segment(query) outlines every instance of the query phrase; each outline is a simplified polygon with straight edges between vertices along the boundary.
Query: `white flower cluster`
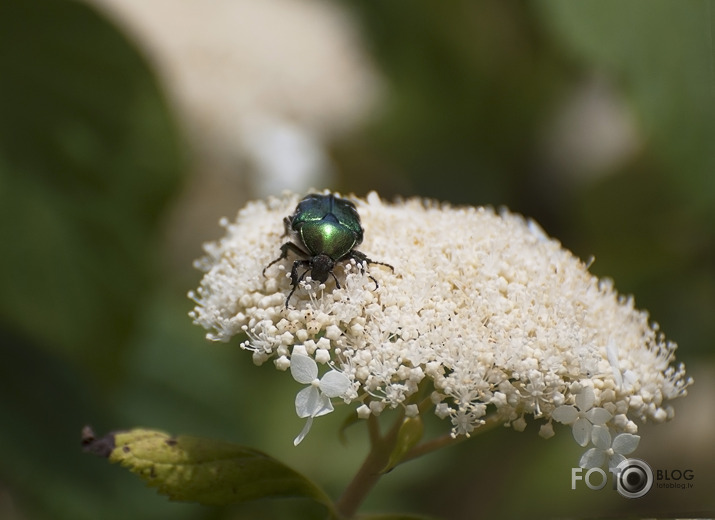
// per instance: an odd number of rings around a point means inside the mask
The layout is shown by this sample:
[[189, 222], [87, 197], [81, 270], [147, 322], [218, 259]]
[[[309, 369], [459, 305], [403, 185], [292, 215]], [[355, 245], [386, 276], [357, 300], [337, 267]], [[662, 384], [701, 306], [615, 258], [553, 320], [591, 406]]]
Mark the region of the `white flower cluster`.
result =
[[365, 229], [364, 242], [357, 248], [371, 259], [393, 265], [394, 272], [381, 265], [356, 266], [353, 260], [335, 267], [340, 289], [331, 278], [319, 285], [307, 276], [286, 305], [293, 255], [261, 272], [278, 255], [285, 240], [283, 218], [293, 213], [300, 196], [292, 194], [247, 204], [233, 224], [224, 220], [225, 238], [205, 246], [206, 256], [195, 265], [206, 273], [197, 291], [189, 294], [197, 302], [191, 318], [206, 329], [210, 340], [224, 341], [246, 334], [242, 347], [251, 351], [257, 364], [273, 359], [278, 369], [290, 368], [292, 354], [311, 358], [326, 371], [337, 371], [347, 377], [327, 393], [318, 391], [322, 384], [313, 368], [298, 381], [313, 381], [312, 408], [297, 403], [297, 413], [310, 419], [328, 412], [326, 399], [338, 397], [355, 404], [360, 418], [401, 406], [412, 416], [429, 405], [439, 417], [451, 419], [453, 435], [469, 435], [493, 414], [519, 431], [526, 426], [526, 415], [545, 421], [540, 434], [553, 436], [552, 420], [573, 425], [575, 438], [583, 447], [592, 441], [595, 447], [582, 458], [582, 465], [593, 466], [635, 447], [637, 427], [633, 420], [661, 422], [674, 416], [668, 401], [685, 394], [690, 382], [682, 365], [672, 366], [676, 344], [666, 341], [644, 312], [634, 308], [633, 299], [619, 296], [608, 280], [599, 280], [588, 272], [586, 265], [548, 236], [533, 222], [505, 211], [498, 213], [489, 208], [455, 207], [414, 199], [388, 205], [372, 192], [365, 200], [353, 198]]

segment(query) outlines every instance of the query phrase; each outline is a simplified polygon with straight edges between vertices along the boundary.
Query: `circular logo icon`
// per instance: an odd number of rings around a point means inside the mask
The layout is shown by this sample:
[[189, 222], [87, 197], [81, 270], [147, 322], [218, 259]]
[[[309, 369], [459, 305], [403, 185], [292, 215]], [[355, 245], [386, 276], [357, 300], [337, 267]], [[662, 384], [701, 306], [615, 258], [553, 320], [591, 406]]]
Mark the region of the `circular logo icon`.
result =
[[653, 473], [649, 465], [645, 462], [639, 459], [626, 459], [617, 466], [616, 479], [616, 484], [618, 492], [623, 496], [627, 498], [639, 498], [645, 495], [652, 487], [654, 480]]

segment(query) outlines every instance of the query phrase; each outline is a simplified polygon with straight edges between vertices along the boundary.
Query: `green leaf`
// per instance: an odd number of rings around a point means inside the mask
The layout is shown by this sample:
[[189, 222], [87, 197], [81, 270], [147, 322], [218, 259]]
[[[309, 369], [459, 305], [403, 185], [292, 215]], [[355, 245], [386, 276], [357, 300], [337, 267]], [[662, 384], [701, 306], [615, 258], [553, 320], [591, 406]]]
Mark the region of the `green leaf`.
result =
[[206, 505], [226, 505], [264, 498], [279, 498], [298, 497], [310, 499], [325, 506], [332, 512], [332, 501], [317, 485], [300, 474], [264, 453], [250, 448], [223, 441], [185, 435], [174, 437], [160, 431], [139, 428], [127, 431], [111, 433], [101, 438], [96, 438], [88, 426], [83, 432], [84, 451], [108, 458], [110, 462], [120, 464], [138, 476], [150, 486], [158, 488], [158, 492], [178, 501], [196, 502]]
[[390, 455], [388, 462], [382, 472], [388, 472], [400, 463], [405, 456], [422, 438], [424, 430], [423, 422], [420, 416], [412, 418], [406, 418], [401, 425], [397, 436], [397, 440], [394, 448]]

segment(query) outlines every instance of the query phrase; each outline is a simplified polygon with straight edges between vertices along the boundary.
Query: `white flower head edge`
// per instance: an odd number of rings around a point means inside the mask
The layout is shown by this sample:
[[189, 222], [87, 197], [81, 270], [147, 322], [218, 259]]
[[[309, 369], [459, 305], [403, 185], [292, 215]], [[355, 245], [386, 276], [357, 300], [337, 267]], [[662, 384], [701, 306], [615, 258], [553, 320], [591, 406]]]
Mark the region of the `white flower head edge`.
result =
[[296, 414], [301, 418], [307, 418], [307, 422], [302, 430], [294, 440], [294, 445], [297, 446], [307, 435], [311, 427], [314, 418], [330, 413], [334, 410], [331, 399], [345, 395], [351, 387], [351, 380], [343, 373], [334, 369], [325, 373], [322, 378], [318, 378], [318, 365], [314, 359], [303, 353], [294, 351], [290, 361], [290, 369], [292, 377], [299, 383], [309, 386], [299, 391], [295, 399]]

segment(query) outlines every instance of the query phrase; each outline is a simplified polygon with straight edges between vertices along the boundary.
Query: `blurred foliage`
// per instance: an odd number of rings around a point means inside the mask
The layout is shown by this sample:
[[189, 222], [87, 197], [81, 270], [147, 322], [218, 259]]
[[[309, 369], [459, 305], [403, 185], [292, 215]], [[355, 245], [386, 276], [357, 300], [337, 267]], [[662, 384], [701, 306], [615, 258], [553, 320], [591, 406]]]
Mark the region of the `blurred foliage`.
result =
[[[341, 448], [335, 435], [343, 418], [338, 412], [320, 421], [298, 450], [291, 445], [303, 422], [293, 416], [293, 383], [270, 366], [258, 368], [235, 346], [210, 346], [187, 317], [186, 280], [162, 267], [163, 221], [186, 173], [181, 134], [154, 72], [132, 42], [86, 4], [67, 0], [5, 0], [0, 6], [0, 287], [0, 518], [166, 518], [187, 519], [315, 517], [316, 510], [303, 503], [257, 503], [246, 508], [210, 509], [171, 503], [147, 490], [130, 475], [81, 454], [78, 437], [83, 423], [104, 431], [141, 425], [252, 444], [311, 476], [336, 495], [359, 464], [363, 447], [359, 423], [347, 430], [348, 449]], [[368, 126], [333, 147], [342, 191], [428, 196], [457, 203], [505, 205], [534, 218], [583, 259], [596, 255], [593, 273], [612, 276], [621, 292], [636, 294], [638, 306], [650, 310], [667, 335], [680, 343], [679, 357], [692, 364], [712, 358], [715, 306], [715, 63], [715, 7], [712, 0], [581, 0], [392, 1], [376, 3], [341, 1], [359, 21], [366, 43], [388, 86], [383, 109]], [[411, 511], [452, 518], [609, 514], [715, 509], [704, 472], [688, 502], [663, 493], [627, 503], [618, 496], [570, 490], [565, 472], [580, 454], [565, 428], [545, 443], [531, 423], [525, 432], [495, 431], [389, 473], [366, 504], [370, 511]], [[634, 115], [643, 146], [624, 163], [585, 180], [580, 171], [572, 171], [574, 182], [555, 181], [539, 153], [544, 132], [564, 98], [595, 73], [607, 77]], [[436, 429], [428, 420], [426, 437]]]
[[[0, 3], [0, 242], [4, 244], [0, 262], [1, 277], [0, 320], [2, 327], [2, 414], [0, 478], [22, 515], [40, 518], [124, 518], [140, 505], [127, 495], [110, 515], [104, 499], [120, 491], [114, 478], [103, 478], [76, 452], [77, 430], [87, 420], [116, 424], [108, 397], [125, 375], [125, 354], [140, 311], [158, 281], [155, 261], [159, 219], [182, 177], [182, 161], [175, 124], [150, 69], [125, 38], [95, 12], [79, 2], [12, 1]], [[11, 510], [0, 511], [0, 517], [11, 517]]]
[[0, 303], [3, 319], [10, 327], [91, 370], [101, 383], [117, 375], [118, 356], [131, 330], [137, 303], [151, 286], [153, 246], [157, 236], [157, 222], [170, 195], [177, 189], [181, 170], [176, 131], [154, 79], [142, 59], [115, 30], [83, 4], [48, 1], [24, 2], [3, 2], [0, 13], [0, 67], [3, 72], [0, 101], [0, 143], [2, 244], [9, 245], [2, 256], [3, 297]]
[[715, 74], [713, 36], [715, 16], [712, 2], [689, 1], [674, 3], [666, 0], [623, 2], [617, 0], [574, 2], [566, 0], [539, 0], [541, 19], [553, 35], [575, 59], [606, 70], [617, 79], [632, 105], [648, 144], [648, 153], [652, 154], [660, 167], [658, 173], [666, 178], [675, 196], [696, 206], [696, 210], [709, 213], [713, 224], [712, 196], [715, 191], [715, 151], [712, 146], [715, 132]]
[[411, 2], [406, 0], [375, 4], [348, 2], [364, 23], [367, 41], [389, 84], [384, 110], [363, 138], [343, 144], [343, 165], [352, 188], [362, 193], [379, 186], [381, 194], [421, 195], [463, 204], [497, 204], [515, 201], [509, 197], [528, 196], [536, 188], [530, 164], [539, 127], [563, 87], [566, 72], [525, 3], [510, 1]]

